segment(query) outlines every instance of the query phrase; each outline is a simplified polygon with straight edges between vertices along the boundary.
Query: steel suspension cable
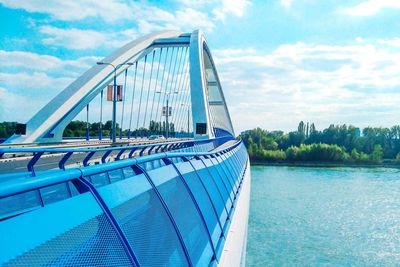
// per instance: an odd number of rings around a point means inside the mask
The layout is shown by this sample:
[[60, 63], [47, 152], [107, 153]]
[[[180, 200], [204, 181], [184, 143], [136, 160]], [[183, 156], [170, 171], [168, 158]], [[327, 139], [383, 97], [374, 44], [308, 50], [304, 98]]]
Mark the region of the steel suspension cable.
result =
[[[184, 57], [184, 61], [182, 65], [182, 68], [179, 73], [180, 73], [179, 78], [179, 82], [177, 87], [178, 89], [182, 88], [182, 82], [185, 77], [186, 77], [186, 70], [188, 62], [188, 47], [186, 47], [186, 49]], [[179, 94], [178, 97], [179, 99]], [[183, 76], [184, 78], [182, 78]], [[180, 98], [182, 98], [181, 96]]]
[[184, 81], [182, 89], [180, 96], [181, 94], [181, 96], [178, 103], [179, 103], [179, 107], [177, 117], [177, 129], [180, 129], [180, 122], [182, 115], [183, 114], [185, 109], [184, 107], [184, 103], [183, 103], [187, 97], [186, 95], [185, 88], [186, 82]]
[[[175, 114], [178, 114], [179, 108], [180, 103], [179, 102], [182, 97], [181, 87], [182, 73], [186, 66], [187, 46], [185, 51], [182, 50], [180, 54], [180, 58], [178, 66], [179, 66], [177, 72], [180, 75], [176, 74], [176, 76], [175, 91], [180, 92], [177, 96], [173, 95], [171, 102], [171, 106], [173, 106], [174, 102], [175, 98], [176, 100], [176, 104], [174, 108], [172, 109], [177, 111], [173, 113]], [[177, 120], [175, 119], [174, 122], [175, 120], [174, 126], [176, 126]], [[177, 115], [172, 117], [176, 118], [179, 116]], [[182, 63], [182, 59], [183, 57], [183, 61]]]
[[[184, 94], [183, 100], [182, 98], [181, 101], [184, 102], [184, 104], [189, 104], [187, 105], [190, 106], [189, 102], [190, 98], [190, 91], [187, 89], [190, 88], [189, 81], [189, 79], [185, 79], [184, 84], [184, 86], [183, 91], [186, 92], [182, 94]], [[181, 107], [178, 120], [178, 127], [182, 128], [181, 127], [182, 123], [183, 124], [185, 112], [186, 110], [185, 108], [181, 106]], [[186, 107], [188, 108], [190, 107]]]
[[87, 112], [86, 116], [87, 114], [86, 119], [86, 139], [88, 142], [90, 137], [89, 136], [89, 102], [86, 107], [86, 114]]
[[[145, 124], [147, 115], [148, 103], [150, 93], [152, 78], [153, 70], [153, 66], [155, 54], [155, 50], [153, 50], [152, 59], [150, 74], [149, 81], [147, 97], [145, 111], [143, 123], [143, 128], [145, 128]], [[147, 133], [148, 135], [148, 130]]]
[[103, 103], [103, 93], [104, 89], [101, 90], [100, 99], [101, 97], [100, 102], [100, 118], [99, 133], [99, 140], [102, 140], [102, 119]]
[[124, 117], [125, 102], [125, 98], [127, 78], [128, 68], [126, 69], [125, 70], [124, 87], [122, 88], [123, 100], [122, 106], [121, 123], [120, 128], [120, 132], [119, 136], [121, 140], [122, 138], [123, 125]]
[[[164, 105], [167, 93], [169, 81], [170, 76], [173, 56], [175, 48], [176, 47], [172, 47], [171, 57], [169, 63], [170, 63], [169, 66], [168, 70], [167, 77], [165, 85], [165, 91], [162, 93], [160, 94], [164, 95], [162, 97], [163, 100], [162, 101], [162, 108]], [[161, 113], [159, 118], [160, 122], [162, 118], [162, 113]], [[168, 112], [167, 110], [166, 112]]]
[[[181, 89], [182, 93], [179, 95], [178, 100], [178, 104], [179, 106], [186, 97], [185, 94], [186, 84], [188, 79], [189, 81], [188, 75], [189, 77], [188, 70], [189, 66], [189, 62], [187, 60], [183, 70], [183, 75], [181, 75], [181, 77], [183, 76], [181, 83], [179, 87]], [[178, 121], [180, 117], [182, 112], [182, 108], [179, 110], [178, 119]]]
[[[161, 79], [160, 92], [163, 92], [162, 91], [163, 83], [165, 75], [167, 61], [169, 49], [169, 47], [167, 47], [167, 49], [164, 62], [162, 78]], [[158, 123], [158, 119], [157, 121], [158, 116], [160, 101], [161, 97], [161, 93], [160, 93], [158, 97], [156, 113], [155, 119], [156, 123]], [[160, 130], [159, 132], [161, 132], [161, 119], [160, 122], [159, 126]]]
[[133, 112], [133, 108], [135, 93], [136, 83], [137, 71], [137, 67], [138, 63], [136, 60], [135, 65], [135, 69], [133, 85], [133, 91], [131, 100], [130, 117], [130, 121], [128, 131], [128, 139], [130, 138], [132, 122]]
[[[178, 49], [179, 59], [178, 64], [178, 68], [174, 68], [176, 67], [174, 66], [173, 74], [173, 78], [176, 78], [171, 81], [171, 91], [172, 89], [174, 93], [176, 92], [179, 92], [177, 86], [178, 79], [179, 77], [177, 73], [178, 72], [179, 74], [179, 70], [181, 66], [182, 60], [183, 48], [181, 52], [180, 50], [180, 46]], [[172, 108], [173, 115], [175, 113], [174, 100], [176, 98], [175, 94], [173, 94], [172, 95], [170, 105]], [[175, 135], [175, 131], [176, 121], [173, 120], [175, 117], [176, 116], [172, 116], [171, 124], [174, 125], [174, 130], [171, 135]]]
[[[160, 50], [158, 64], [157, 70], [156, 79], [154, 90], [152, 104], [150, 116], [150, 122], [151, 124], [153, 114], [153, 110], [154, 106], [155, 98], [157, 90], [157, 87], [159, 72], [160, 65], [162, 53], [162, 48], [160, 48]], [[154, 120], [153, 127], [156, 127], [155, 121]], [[152, 131], [150, 131], [150, 136], [152, 133]]]
[[[176, 67], [177, 57], [177, 52], [175, 53], [175, 57], [174, 55], [175, 47], [173, 47], [172, 50], [170, 61], [169, 70], [168, 68], [167, 78], [165, 86], [165, 91], [161, 94], [163, 94], [162, 106], [164, 107], [166, 101], [169, 101], [169, 97], [171, 93], [171, 87], [170, 85], [170, 89], [168, 92], [168, 87], [171, 76], [171, 72], [172, 62], [174, 58], [175, 60], [174, 64], [174, 68]], [[169, 133], [170, 124], [165, 123], [165, 126], [164, 131]], [[168, 114], [169, 116], [169, 104], [167, 109], [167, 106], [166, 109], [166, 115]], [[162, 119], [162, 114], [160, 114], [160, 123]]]
[[137, 139], [137, 136], [139, 128], [139, 122], [141, 110], [142, 97], [144, 84], [144, 80], [146, 68], [147, 59], [147, 55], [145, 55], [143, 67], [143, 71], [141, 85], [141, 89], [139, 101], [139, 107], [137, 119], [136, 132], [135, 136]]
[[[173, 103], [171, 101], [174, 96], [175, 91], [173, 91], [173, 82], [175, 77], [175, 73], [176, 65], [178, 60], [178, 56], [180, 47], [177, 47], [176, 52], [174, 58], [175, 59], [174, 66], [172, 72], [172, 76], [170, 72], [169, 71], [168, 80], [169, 82], [170, 78], [171, 78], [168, 95], [164, 96], [167, 98], [166, 101], [168, 100], [169, 101], [168, 108], [172, 110], [172, 105], [169, 103]], [[171, 126], [174, 123], [168, 122], [168, 124], [166, 124], [166, 128], [169, 136]], [[166, 85], [166, 90], [168, 90], [168, 82]], [[169, 112], [170, 111], [168, 110], [165, 111], [168, 112]], [[172, 97], [170, 97], [171, 95], [172, 93]], [[169, 113], [168, 113], [168, 117], [169, 115]], [[171, 114], [172, 116], [172, 113]]]

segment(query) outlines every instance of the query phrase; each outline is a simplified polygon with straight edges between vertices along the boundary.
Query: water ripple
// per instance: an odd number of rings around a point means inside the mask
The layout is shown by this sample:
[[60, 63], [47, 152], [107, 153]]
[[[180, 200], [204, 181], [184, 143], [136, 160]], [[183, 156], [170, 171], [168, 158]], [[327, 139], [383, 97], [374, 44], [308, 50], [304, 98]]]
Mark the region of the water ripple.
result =
[[309, 168], [252, 166], [252, 188], [247, 259], [247, 265], [252, 266], [398, 266], [400, 259], [400, 171], [395, 169], [332, 168]]

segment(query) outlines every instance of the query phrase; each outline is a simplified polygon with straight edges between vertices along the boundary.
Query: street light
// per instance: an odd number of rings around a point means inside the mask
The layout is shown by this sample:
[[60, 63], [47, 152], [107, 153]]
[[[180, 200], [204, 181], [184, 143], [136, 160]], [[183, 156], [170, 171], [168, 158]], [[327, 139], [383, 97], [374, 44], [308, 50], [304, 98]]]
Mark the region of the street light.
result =
[[166, 103], [166, 116], [165, 114], [166, 118], [166, 139], [168, 139], [169, 131], [168, 119], [169, 113], [169, 96], [172, 94], [178, 94], [178, 92], [174, 91], [176, 92], [170, 92], [160, 91], [155, 92], [157, 93], [161, 93], [159, 94], [163, 93], [167, 96]]
[[188, 138], [189, 136], [189, 126], [190, 128], [189, 124], [190, 126], [189, 120], [190, 122], [190, 105], [187, 103], [181, 103], [181, 106], [185, 106], [188, 107], [187, 114], [188, 118], [187, 116], [187, 128]]
[[112, 143], [114, 144], [116, 141], [116, 95], [117, 91], [116, 80], [116, 69], [120, 67], [120, 66], [127, 65], [131, 66], [134, 64], [132, 63], [122, 63], [115, 66], [111, 63], [103, 62], [97, 62], [97, 65], [109, 65], [113, 67], [114, 69], [114, 73], [113, 92], [113, 105], [112, 124]]

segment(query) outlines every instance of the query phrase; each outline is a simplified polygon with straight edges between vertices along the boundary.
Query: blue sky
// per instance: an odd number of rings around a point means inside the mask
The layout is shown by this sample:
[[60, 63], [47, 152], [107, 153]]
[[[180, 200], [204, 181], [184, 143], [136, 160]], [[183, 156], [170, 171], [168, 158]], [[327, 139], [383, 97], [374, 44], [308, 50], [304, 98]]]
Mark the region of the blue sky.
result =
[[53, 97], [98, 60], [129, 41], [148, 33], [162, 29], [176, 29], [186, 32], [199, 29], [205, 32], [219, 73], [236, 131], [259, 126], [271, 130], [277, 129], [294, 130], [300, 120], [315, 122], [318, 129], [326, 127], [330, 124], [353, 124], [359, 126], [388, 126], [399, 123], [400, 78], [400, 0], [351, 0], [347, 1], [321, 0], [278, 0], [258, 1], [238, 0], [234, 1], [218, 0], [193, 1], [189, 0], [163, 1], [83, 0], [77, 1], [55, 0], [50, 1], [0, 0], [0, 121], [8, 120], [26, 121]]

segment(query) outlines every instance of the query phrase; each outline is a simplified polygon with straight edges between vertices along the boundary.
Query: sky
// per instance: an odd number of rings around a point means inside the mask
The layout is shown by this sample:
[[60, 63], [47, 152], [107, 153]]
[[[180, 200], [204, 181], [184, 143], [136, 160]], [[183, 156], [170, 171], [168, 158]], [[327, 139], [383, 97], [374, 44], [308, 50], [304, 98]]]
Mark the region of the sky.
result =
[[213, 56], [236, 132], [256, 127], [272, 130], [296, 130], [299, 121], [314, 122], [318, 130], [333, 124], [350, 124], [361, 127], [372, 126], [389, 126], [400, 123], [400, 0], [262, 0], [258, 1], [240, 0], [206, 0], [202, 1], [186, 0], [165, 1], [83, 0], [70, 1], [64, 0], [0, 0], [0, 121], [13, 121], [26, 122], [43, 106], [96, 62], [128, 42], [149, 33], [164, 29], [172, 29], [188, 32], [198, 29], [204, 31]]

